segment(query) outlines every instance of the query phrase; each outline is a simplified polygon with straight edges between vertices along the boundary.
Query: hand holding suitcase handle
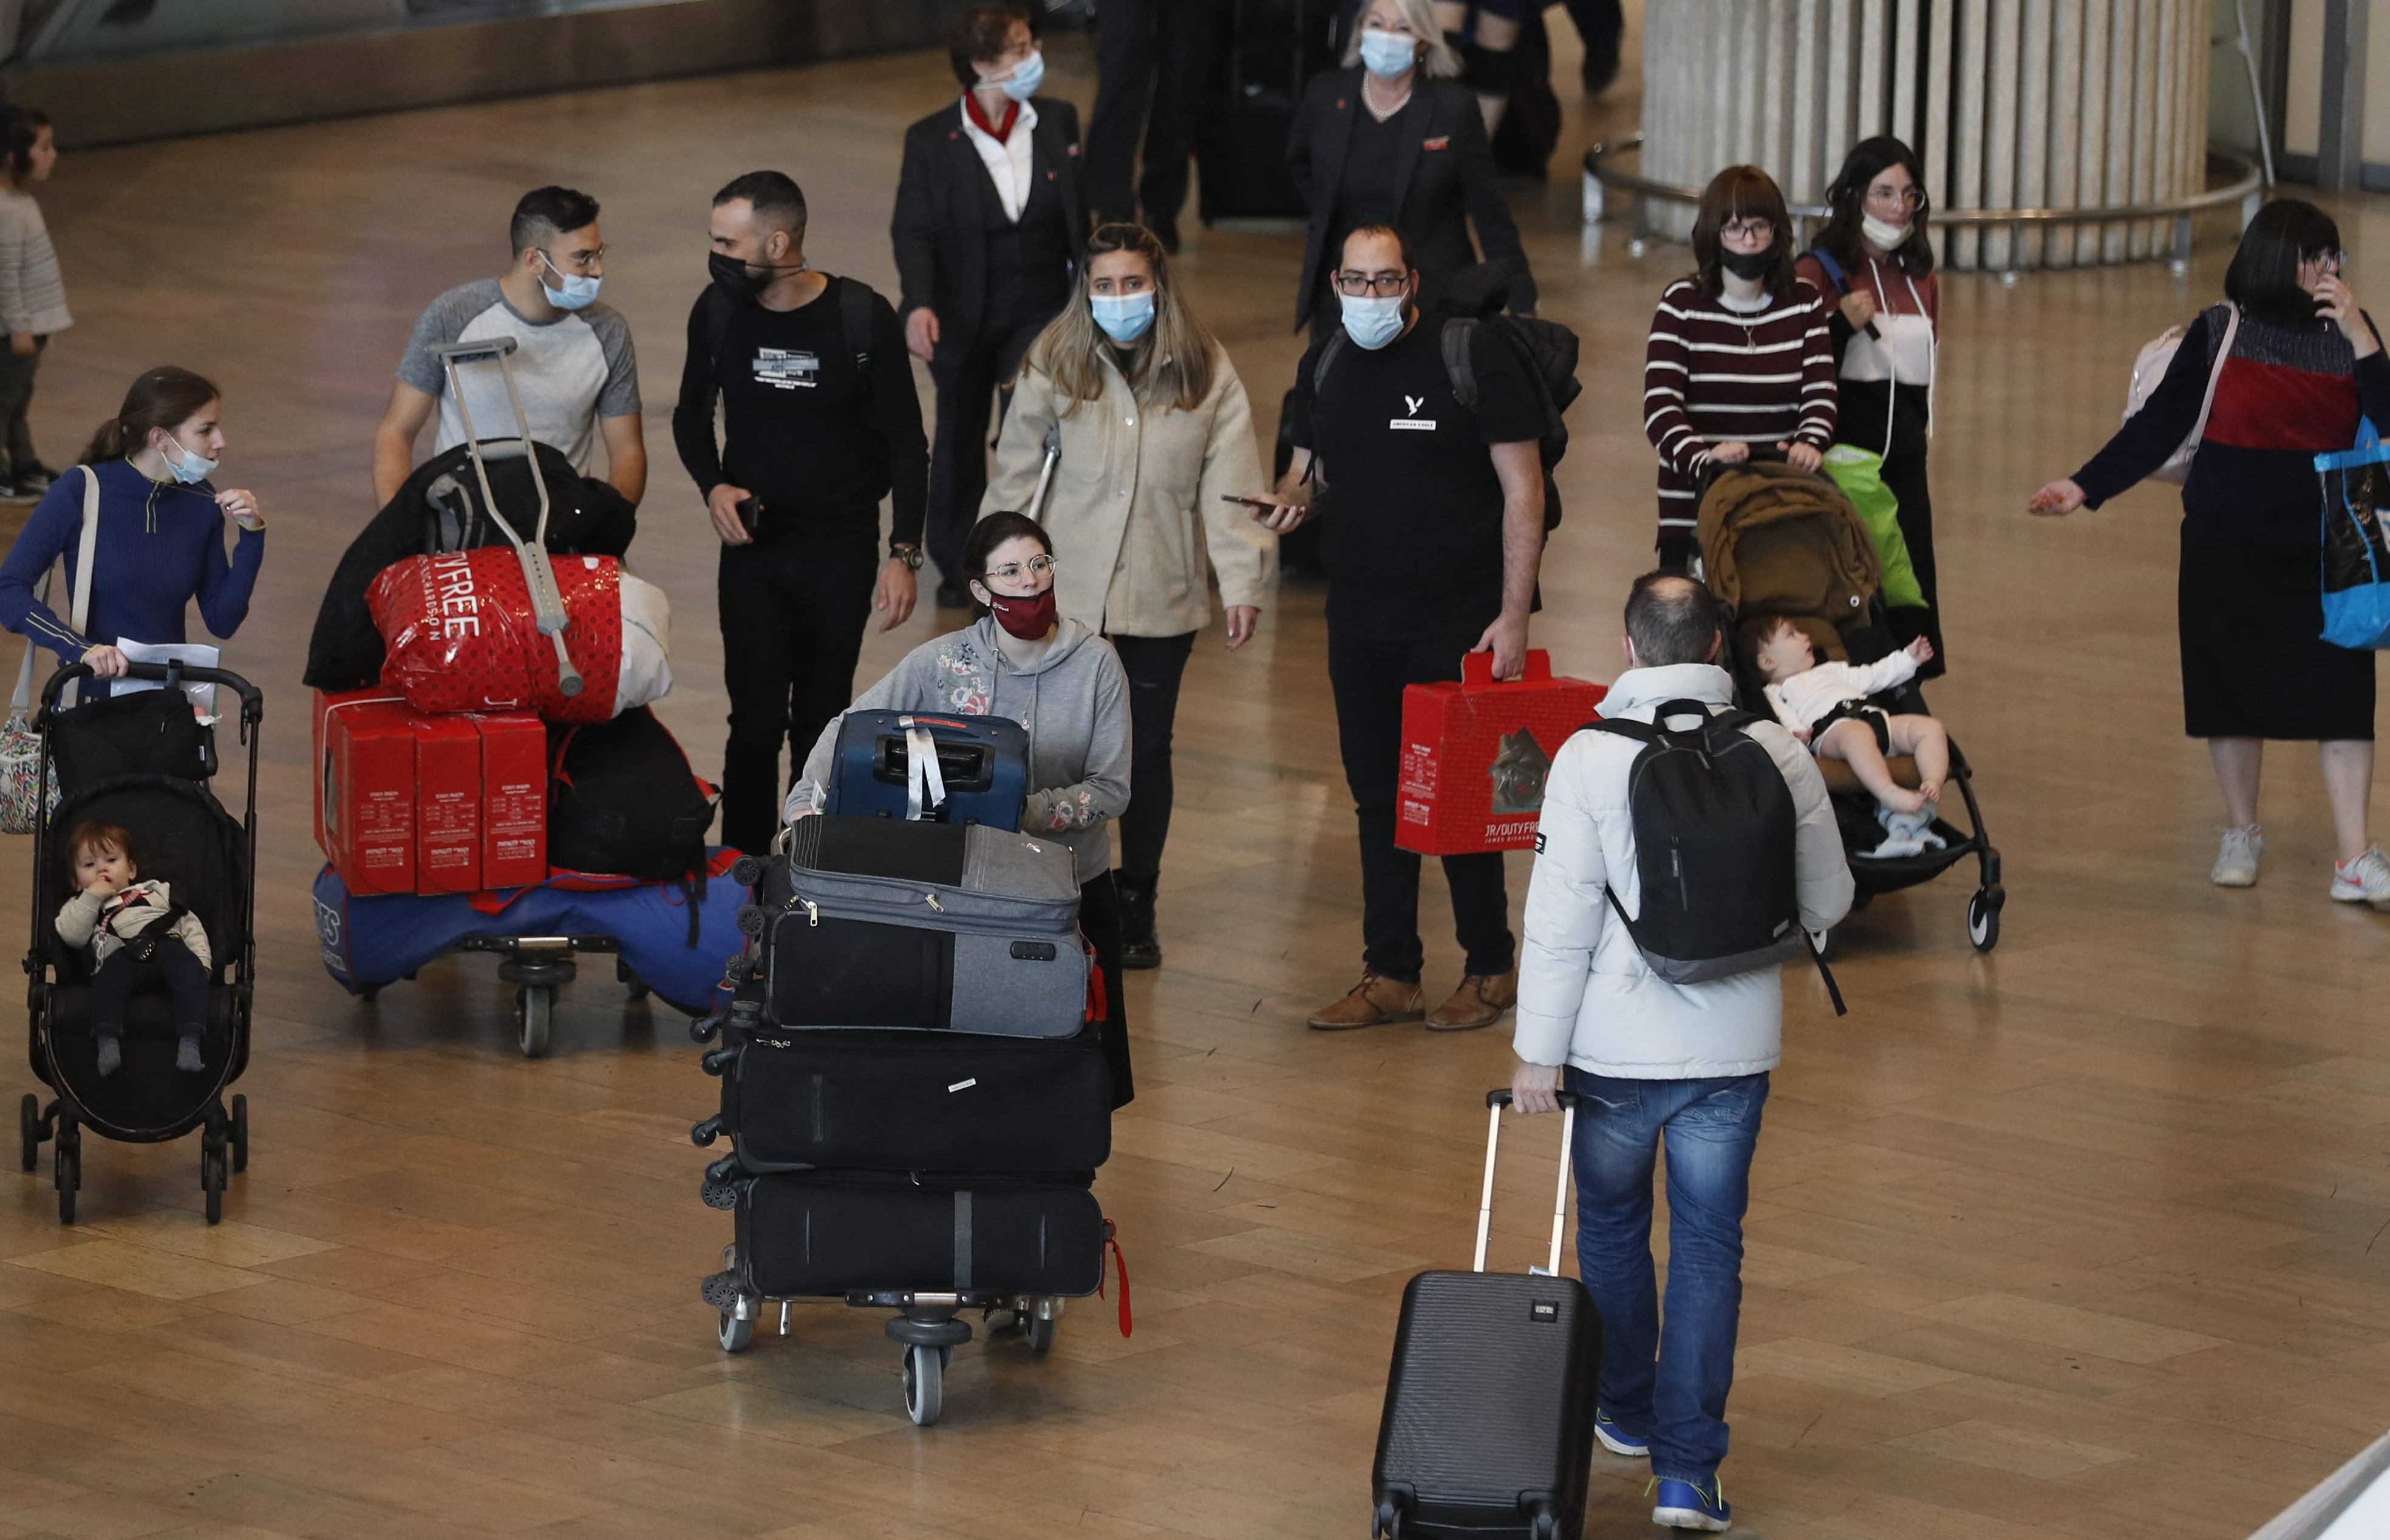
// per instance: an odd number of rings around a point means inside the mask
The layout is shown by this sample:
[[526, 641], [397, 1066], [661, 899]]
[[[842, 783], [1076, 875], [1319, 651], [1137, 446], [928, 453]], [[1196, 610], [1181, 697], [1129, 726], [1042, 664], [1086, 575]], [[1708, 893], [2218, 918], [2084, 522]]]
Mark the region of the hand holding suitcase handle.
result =
[[[1507, 1086], [1488, 1091], [1489, 1132], [1472, 1270], [1485, 1271], [1501, 1115], [1512, 1103], [1512, 1094]], [[1574, 1124], [1578, 1098], [1574, 1092], [1561, 1091], [1555, 1095], [1563, 1111], [1559, 1180], [1553, 1213], [1553, 1226], [1547, 1266], [1538, 1270], [1551, 1277], [1559, 1274], [1571, 1171]]]

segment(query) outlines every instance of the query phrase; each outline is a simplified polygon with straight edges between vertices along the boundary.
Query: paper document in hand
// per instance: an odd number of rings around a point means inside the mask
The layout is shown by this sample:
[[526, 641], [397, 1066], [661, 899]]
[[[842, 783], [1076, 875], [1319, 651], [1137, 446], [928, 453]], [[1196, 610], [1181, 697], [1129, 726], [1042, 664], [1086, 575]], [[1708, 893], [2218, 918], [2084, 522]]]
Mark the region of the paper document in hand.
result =
[[[146, 644], [121, 638], [114, 644], [129, 661], [162, 664], [179, 661], [187, 667], [214, 668], [220, 666], [221, 650], [215, 646], [201, 644]], [[212, 722], [215, 712], [215, 687], [212, 685], [194, 684], [184, 687], [193, 702], [195, 713]], [[129, 679], [113, 681], [111, 693], [129, 693], [162, 687], [156, 681]]]

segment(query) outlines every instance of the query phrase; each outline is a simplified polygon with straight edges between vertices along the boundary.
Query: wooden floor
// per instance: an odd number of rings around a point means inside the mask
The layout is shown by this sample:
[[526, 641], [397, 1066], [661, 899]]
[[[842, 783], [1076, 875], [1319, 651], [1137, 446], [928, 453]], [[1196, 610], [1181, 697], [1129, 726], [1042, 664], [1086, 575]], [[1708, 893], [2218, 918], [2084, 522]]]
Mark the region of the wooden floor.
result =
[[[813, 260], [893, 289], [885, 230], [902, 124], [950, 97], [939, 55], [686, 83], [71, 155], [45, 198], [79, 320], [45, 363], [35, 420], [46, 457], [62, 465], [137, 368], [172, 359], [225, 388], [229, 482], [257, 488], [274, 527], [263, 589], [229, 660], [270, 692], [252, 1165], [213, 1231], [201, 1225], [195, 1149], [86, 1145], [83, 1225], [58, 1228], [45, 1174], [0, 1184], [0, 1536], [1357, 1536], [1397, 1293], [1415, 1269], [1467, 1262], [1485, 1087], [1508, 1077], [1508, 1033], [1307, 1034], [1300, 1019], [1357, 971], [1357, 866], [1324, 682], [1320, 592], [1290, 587], [1240, 656], [1204, 638], [1181, 708], [1178, 815], [1162, 906], [1169, 966], [1130, 982], [1140, 1089], [1097, 1191], [1120, 1226], [1136, 1284], [1133, 1339], [1095, 1302], [1073, 1311], [1049, 1361], [1009, 1342], [957, 1353], [944, 1426], [910, 1428], [878, 1315], [813, 1307], [742, 1359], [725, 1358], [696, 1286], [727, 1237], [684, 1132], [714, 1097], [676, 1014], [626, 1007], [601, 968], [571, 989], [552, 1059], [523, 1061], [487, 960], [443, 961], [368, 1009], [330, 984], [315, 958], [299, 651], [331, 559], [369, 509], [366, 446], [412, 316], [441, 288], [497, 269], [510, 199], [557, 179], [604, 199], [609, 285], [643, 348], [654, 477], [636, 556], [677, 604], [680, 684], [662, 712], [706, 764], [722, 736], [710, 534], [666, 431], [687, 308], [703, 279], [705, 193], [754, 164], [787, 166], [814, 198]], [[1974, 760], [2012, 895], [1996, 957], [1968, 950], [1965, 872], [1875, 905], [1846, 930], [1841, 1021], [1799, 975], [1756, 1174], [1728, 1485], [1743, 1534], [1780, 1540], [2231, 1540], [2390, 1424], [2390, 1041], [2380, 1007], [2390, 921], [2325, 902], [2329, 839], [2308, 751], [2283, 752], [2272, 779], [2266, 883], [2229, 893], [2204, 881], [2218, 815], [2200, 750], [2180, 737], [2172, 627], [2172, 507], [2160, 491], [2062, 523], [2026, 520], [2024, 494], [2075, 464], [2114, 423], [2135, 347], [2215, 292], [2229, 246], [2208, 242], [2188, 280], [2154, 268], [1947, 283], [1935, 481], [1953, 676], [1933, 695]], [[1686, 257], [1578, 232], [1574, 179], [1514, 190], [1549, 313], [1585, 334], [1587, 379], [1536, 638], [1570, 672], [1614, 674], [1616, 604], [1649, 548], [1652, 480], [1637, 403], [1649, 304]], [[1185, 275], [1268, 419], [1290, 374], [1295, 233], [1190, 231]], [[1497, 1263], [1524, 1265], [1552, 1174], [1549, 1122], [1513, 1131]], [[2344, 205], [2359, 292], [2390, 304], [2390, 203]], [[1600, 1456], [1590, 1534], [1645, 1533], [1642, 1468]], [[1633, 82], [1569, 123], [1570, 146], [1634, 123]], [[24, 925], [26, 841], [0, 843], [0, 923]], [[1434, 879], [1425, 903], [1432, 986], [1459, 970]], [[933, 629], [926, 617], [867, 648], [866, 679]], [[1092, 99], [1084, 49], [1057, 46], [1059, 88]]]

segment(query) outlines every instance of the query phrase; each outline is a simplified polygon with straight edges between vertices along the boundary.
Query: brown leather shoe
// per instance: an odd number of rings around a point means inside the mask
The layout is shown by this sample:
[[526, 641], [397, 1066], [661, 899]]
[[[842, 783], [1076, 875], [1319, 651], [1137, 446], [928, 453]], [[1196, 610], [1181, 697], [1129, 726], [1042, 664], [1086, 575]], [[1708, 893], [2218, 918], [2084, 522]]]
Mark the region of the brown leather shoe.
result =
[[1306, 1022], [1311, 1029], [1324, 1031], [1345, 1031], [1388, 1023], [1418, 1020], [1421, 1018], [1423, 995], [1420, 984], [1401, 982], [1367, 970], [1358, 983], [1341, 998], [1313, 1014]]
[[1424, 1019], [1429, 1031], [1457, 1032], [1481, 1029], [1494, 1024], [1515, 1003], [1517, 995], [1517, 975], [1515, 968], [1500, 976], [1465, 975], [1453, 995]]

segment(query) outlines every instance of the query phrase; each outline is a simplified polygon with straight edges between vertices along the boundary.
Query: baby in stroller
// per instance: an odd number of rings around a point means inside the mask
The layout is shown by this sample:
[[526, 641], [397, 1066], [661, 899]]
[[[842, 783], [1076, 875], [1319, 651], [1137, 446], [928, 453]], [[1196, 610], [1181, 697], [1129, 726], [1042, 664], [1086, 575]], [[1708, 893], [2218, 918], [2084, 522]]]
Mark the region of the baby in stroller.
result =
[[163, 984], [173, 1005], [172, 1021], [178, 1039], [176, 1068], [188, 1074], [200, 1072], [212, 956], [204, 927], [197, 917], [173, 903], [167, 882], [139, 879], [130, 834], [116, 825], [91, 819], [77, 826], [70, 838], [70, 855], [79, 891], [61, 906], [54, 924], [58, 936], [71, 948], [89, 948], [92, 965], [89, 1000], [98, 1074], [111, 1076], [121, 1066], [127, 1001], [145, 975]]
[[[1779, 616], [1761, 632], [1754, 661], [1765, 683], [1765, 694], [1777, 717], [1818, 757], [1843, 760], [1875, 800], [1886, 840], [1870, 854], [1886, 857], [1913, 855], [1946, 843], [1933, 828], [1935, 807], [1950, 767], [1948, 737], [1941, 722], [1927, 714], [1886, 712], [1867, 699], [1909, 682], [1934, 651], [1922, 637], [1870, 664], [1821, 661], [1813, 641], [1791, 617]], [[1920, 785], [1914, 791], [1897, 784], [1886, 758], [1894, 752], [1914, 756]]]

